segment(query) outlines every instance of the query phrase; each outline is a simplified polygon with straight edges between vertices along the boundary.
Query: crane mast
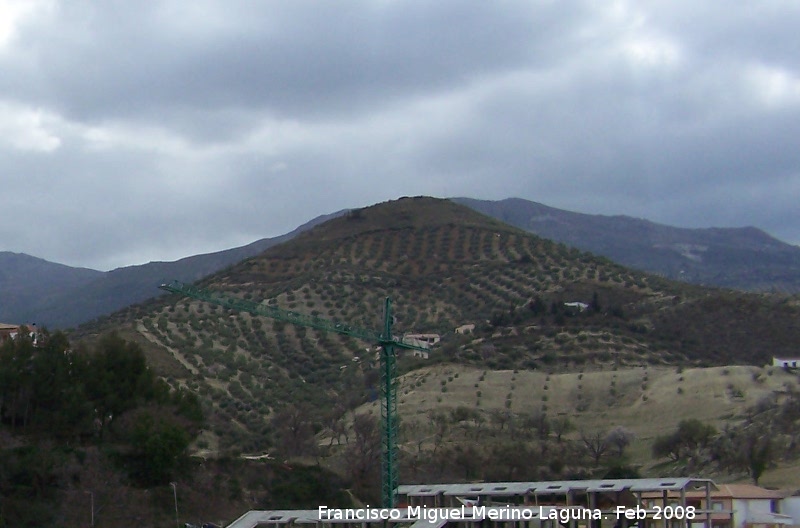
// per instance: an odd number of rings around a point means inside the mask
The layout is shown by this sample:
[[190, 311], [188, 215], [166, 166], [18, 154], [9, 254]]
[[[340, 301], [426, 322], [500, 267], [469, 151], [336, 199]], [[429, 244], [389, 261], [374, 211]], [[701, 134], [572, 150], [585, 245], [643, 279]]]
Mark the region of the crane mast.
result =
[[158, 288], [231, 309], [262, 316], [297, 325], [349, 336], [380, 345], [381, 398], [382, 500], [383, 507], [390, 508], [395, 506], [395, 495], [399, 480], [397, 465], [397, 437], [398, 433], [397, 410], [397, 381], [396, 348], [426, 350], [425, 348], [405, 343], [392, 335], [393, 318], [390, 298], [385, 298], [384, 313], [384, 320], [382, 332], [373, 332], [357, 328], [350, 325], [303, 314], [211, 291], [176, 281], [169, 284], [163, 284]]

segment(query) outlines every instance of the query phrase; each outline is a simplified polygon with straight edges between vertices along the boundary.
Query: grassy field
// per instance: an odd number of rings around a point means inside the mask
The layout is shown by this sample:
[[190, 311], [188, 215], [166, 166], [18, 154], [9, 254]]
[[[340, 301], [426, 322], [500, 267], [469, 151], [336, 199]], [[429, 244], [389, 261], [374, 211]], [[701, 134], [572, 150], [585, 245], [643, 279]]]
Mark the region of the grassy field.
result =
[[[764, 398], [797, 388], [800, 378], [779, 368], [739, 366], [706, 368], [644, 367], [577, 373], [554, 374], [532, 371], [489, 371], [450, 365], [420, 369], [403, 377], [399, 389], [399, 411], [404, 424], [413, 421], [429, 423], [429, 412], [468, 407], [479, 410], [487, 416], [500, 410], [509, 409], [515, 414], [545, 412], [551, 417], [568, 416], [577, 429], [567, 436], [577, 440], [581, 432], [607, 431], [616, 426], [623, 426], [637, 436], [627, 452], [631, 462], [642, 467], [647, 474], [657, 474], [651, 454], [652, 441], [658, 436], [673, 432], [681, 420], [694, 418], [713, 425], [718, 429], [741, 420], [749, 408]], [[782, 487], [800, 487], [800, 465], [779, 467], [766, 473], [762, 479], [762, 485]], [[364, 407], [375, 413], [379, 412], [376, 401]]]

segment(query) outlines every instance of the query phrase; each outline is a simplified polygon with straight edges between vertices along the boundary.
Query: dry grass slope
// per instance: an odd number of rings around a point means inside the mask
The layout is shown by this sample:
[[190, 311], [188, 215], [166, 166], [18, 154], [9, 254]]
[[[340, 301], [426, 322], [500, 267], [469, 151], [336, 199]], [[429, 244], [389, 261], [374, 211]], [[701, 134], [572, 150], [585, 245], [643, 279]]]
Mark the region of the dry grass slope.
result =
[[[622, 368], [614, 370], [553, 374], [527, 371], [492, 371], [454, 365], [439, 365], [411, 372], [401, 379], [399, 410], [404, 427], [431, 433], [431, 412], [453, 414], [458, 409], [468, 408], [480, 414], [487, 423], [500, 413], [510, 412], [514, 416], [546, 415], [552, 418], [568, 418], [576, 428], [565, 437], [579, 443], [580, 432], [606, 432], [619, 425], [635, 434], [635, 439], [628, 451], [629, 461], [645, 474], [662, 474], [664, 467], [655, 467], [651, 452], [654, 438], [673, 433], [682, 420], [696, 419], [722, 430], [743, 420], [748, 410], [766, 398], [800, 391], [800, 376], [774, 367], [736, 366], [686, 369], [660, 366]], [[790, 487], [800, 485], [795, 471], [800, 462], [782, 462], [762, 479], [763, 485]], [[463, 432], [456, 428], [446, 443], [457, 444], [465, 439]], [[359, 412], [379, 413], [376, 401], [360, 407]], [[413, 451], [418, 440], [406, 438], [403, 449]], [[741, 475], [714, 475], [722, 481], [746, 478]]]

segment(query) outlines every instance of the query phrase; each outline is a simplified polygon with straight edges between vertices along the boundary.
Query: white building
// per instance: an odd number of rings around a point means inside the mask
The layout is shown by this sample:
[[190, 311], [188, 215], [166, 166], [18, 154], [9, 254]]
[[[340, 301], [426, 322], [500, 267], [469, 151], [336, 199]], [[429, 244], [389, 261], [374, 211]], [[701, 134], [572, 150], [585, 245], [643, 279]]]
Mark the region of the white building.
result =
[[[771, 490], [748, 484], [719, 484], [716, 490], [712, 490], [710, 498], [694, 493], [687, 493], [687, 504], [695, 506], [699, 510], [712, 510], [712, 523], [711, 528], [786, 528], [800, 525], [800, 510], [793, 515], [788, 512], [785, 500], [786, 492]], [[695, 521], [691, 526], [697, 528], [704, 526], [703, 522]]]
[[773, 366], [783, 368], [791, 369], [800, 368], [800, 358], [795, 357], [791, 358], [783, 358], [773, 357]]
[[402, 339], [402, 343], [425, 348], [429, 348], [440, 342], [440, 334], [405, 334]]

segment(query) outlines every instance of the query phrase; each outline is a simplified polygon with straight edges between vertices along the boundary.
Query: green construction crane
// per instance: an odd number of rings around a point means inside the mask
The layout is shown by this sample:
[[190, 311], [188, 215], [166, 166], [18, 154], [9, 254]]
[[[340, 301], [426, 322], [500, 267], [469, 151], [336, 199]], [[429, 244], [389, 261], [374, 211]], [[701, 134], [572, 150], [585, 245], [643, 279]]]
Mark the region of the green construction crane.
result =
[[381, 385], [382, 478], [382, 503], [385, 508], [394, 508], [396, 491], [399, 481], [397, 466], [397, 413], [396, 348], [426, 350], [426, 348], [408, 344], [392, 335], [392, 323], [391, 302], [388, 296], [385, 301], [383, 333], [372, 332], [353, 327], [349, 325], [299, 313], [203, 289], [176, 281], [169, 284], [162, 284], [160, 288], [167, 291], [180, 294], [230, 309], [263, 316], [297, 325], [350, 336], [380, 345], [382, 350], [380, 357]]

